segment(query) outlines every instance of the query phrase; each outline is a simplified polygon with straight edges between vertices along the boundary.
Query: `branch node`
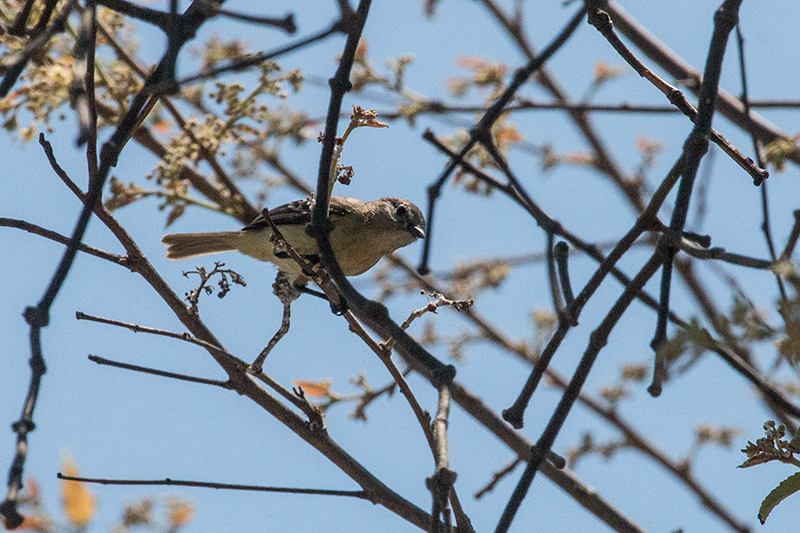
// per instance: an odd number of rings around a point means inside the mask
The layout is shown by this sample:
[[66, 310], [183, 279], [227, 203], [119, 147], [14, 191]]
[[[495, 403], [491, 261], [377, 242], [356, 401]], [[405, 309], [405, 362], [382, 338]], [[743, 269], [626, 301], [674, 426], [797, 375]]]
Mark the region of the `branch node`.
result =
[[38, 328], [45, 328], [49, 323], [49, 313], [43, 310], [39, 307], [34, 307], [30, 306], [25, 309], [23, 315], [26, 321], [30, 326]]

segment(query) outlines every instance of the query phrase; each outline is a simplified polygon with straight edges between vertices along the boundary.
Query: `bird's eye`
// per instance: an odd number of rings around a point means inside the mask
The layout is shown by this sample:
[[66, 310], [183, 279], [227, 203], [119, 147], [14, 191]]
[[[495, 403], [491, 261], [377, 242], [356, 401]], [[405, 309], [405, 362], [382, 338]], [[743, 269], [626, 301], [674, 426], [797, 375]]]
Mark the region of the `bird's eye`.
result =
[[405, 218], [405, 217], [407, 213], [407, 208], [402, 205], [398, 205], [396, 209], [396, 213], [399, 218]]

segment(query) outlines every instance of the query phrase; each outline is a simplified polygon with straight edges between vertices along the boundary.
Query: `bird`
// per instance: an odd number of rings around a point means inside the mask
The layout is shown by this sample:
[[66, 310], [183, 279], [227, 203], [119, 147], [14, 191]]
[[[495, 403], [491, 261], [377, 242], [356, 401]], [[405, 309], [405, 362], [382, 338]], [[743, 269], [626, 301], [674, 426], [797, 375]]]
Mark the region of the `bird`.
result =
[[[425, 219], [420, 209], [411, 201], [401, 198], [387, 197], [368, 202], [346, 197], [331, 197], [328, 217], [334, 224], [328, 239], [345, 276], [357, 276], [372, 268], [382, 257], [425, 236]], [[275, 264], [279, 271], [288, 274], [296, 287], [305, 287], [310, 280], [286, 251], [276, 251], [275, 246], [270, 240], [272, 230], [263, 213], [241, 230], [204, 233], [178, 233], [165, 235], [160, 241], [167, 246], [166, 257], [172, 260], [180, 260], [229, 251], [237, 251], [259, 260]], [[295, 251], [314, 266], [320, 265], [319, 252], [316, 240], [305, 233], [305, 227], [310, 221], [315, 199], [310, 197], [267, 210], [269, 217]]]

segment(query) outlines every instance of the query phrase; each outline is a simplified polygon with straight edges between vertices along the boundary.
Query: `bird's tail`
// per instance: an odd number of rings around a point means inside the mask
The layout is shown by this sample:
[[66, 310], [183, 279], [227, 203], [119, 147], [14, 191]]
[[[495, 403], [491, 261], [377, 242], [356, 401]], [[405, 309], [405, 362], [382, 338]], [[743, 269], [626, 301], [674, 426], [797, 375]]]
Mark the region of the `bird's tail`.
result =
[[161, 240], [162, 243], [168, 246], [166, 253], [167, 258], [174, 260], [181, 260], [211, 254], [236, 250], [238, 241], [240, 237], [240, 231], [235, 231], [231, 232], [195, 233], [181, 233], [165, 235]]

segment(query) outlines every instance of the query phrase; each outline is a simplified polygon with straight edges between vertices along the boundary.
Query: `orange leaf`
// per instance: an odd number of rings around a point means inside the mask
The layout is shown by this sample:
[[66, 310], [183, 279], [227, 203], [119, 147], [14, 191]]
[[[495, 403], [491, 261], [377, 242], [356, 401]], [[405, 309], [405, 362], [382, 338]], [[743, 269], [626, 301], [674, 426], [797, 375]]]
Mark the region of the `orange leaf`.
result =
[[356, 62], [364, 63], [366, 60], [368, 51], [368, 47], [366, 38], [362, 37], [360, 40], [356, 50], [355, 57]]
[[458, 66], [473, 69], [477, 69], [483, 67], [488, 63], [483, 59], [479, 58], [470, 56], [461, 56], [457, 58], [456, 63]]
[[41, 491], [38, 483], [36, 479], [31, 477], [27, 477], [25, 485], [26, 493], [27, 498], [32, 502], [37, 505], [39, 504]]
[[168, 502], [169, 512], [169, 521], [172, 528], [177, 528], [188, 524], [193, 519], [194, 509], [190, 503], [179, 500], [171, 500]]
[[495, 132], [495, 138], [497, 143], [503, 145], [511, 144], [523, 141], [524, 139], [523, 135], [513, 126], [507, 126]]
[[160, 120], [153, 123], [154, 128], [160, 133], [166, 133], [168, 132], [170, 128], [170, 124], [168, 121], [164, 120]]
[[326, 397], [330, 396], [331, 390], [331, 379], [327, 379], [317, 382], [301, 380], [294, 380], [293, 383], [296, 386], [301, 388], [307, 396], [316, 397]]
[[649, 139], [645, 137], [636, 137], [636, 144], [637, 148], [642, 152], [656, 152], [661, 151], [663, 147], [661, 143], [655, 140]]
[[11, 92], [8, 96], [1, 100], [0, 101], [0, 112], [5, 112], [14, 107], [21, 102], [15, 99], [19, 96], [23, 94], [22, 90], [17, 90]]
[[[62, 483], [62, 502], [65, 514], [70, 522], [76, 526], [81, 527], [86, 526], [93, 516], [95, 509], [95, 499], [91, 491], [87, 488], [85, 483], [76, 481], [64, 480]], [[72, 457], [66, 456], [62, 459], [62, 463], [65, 475], [75, 477], [80, 475], [77, 465]]]

